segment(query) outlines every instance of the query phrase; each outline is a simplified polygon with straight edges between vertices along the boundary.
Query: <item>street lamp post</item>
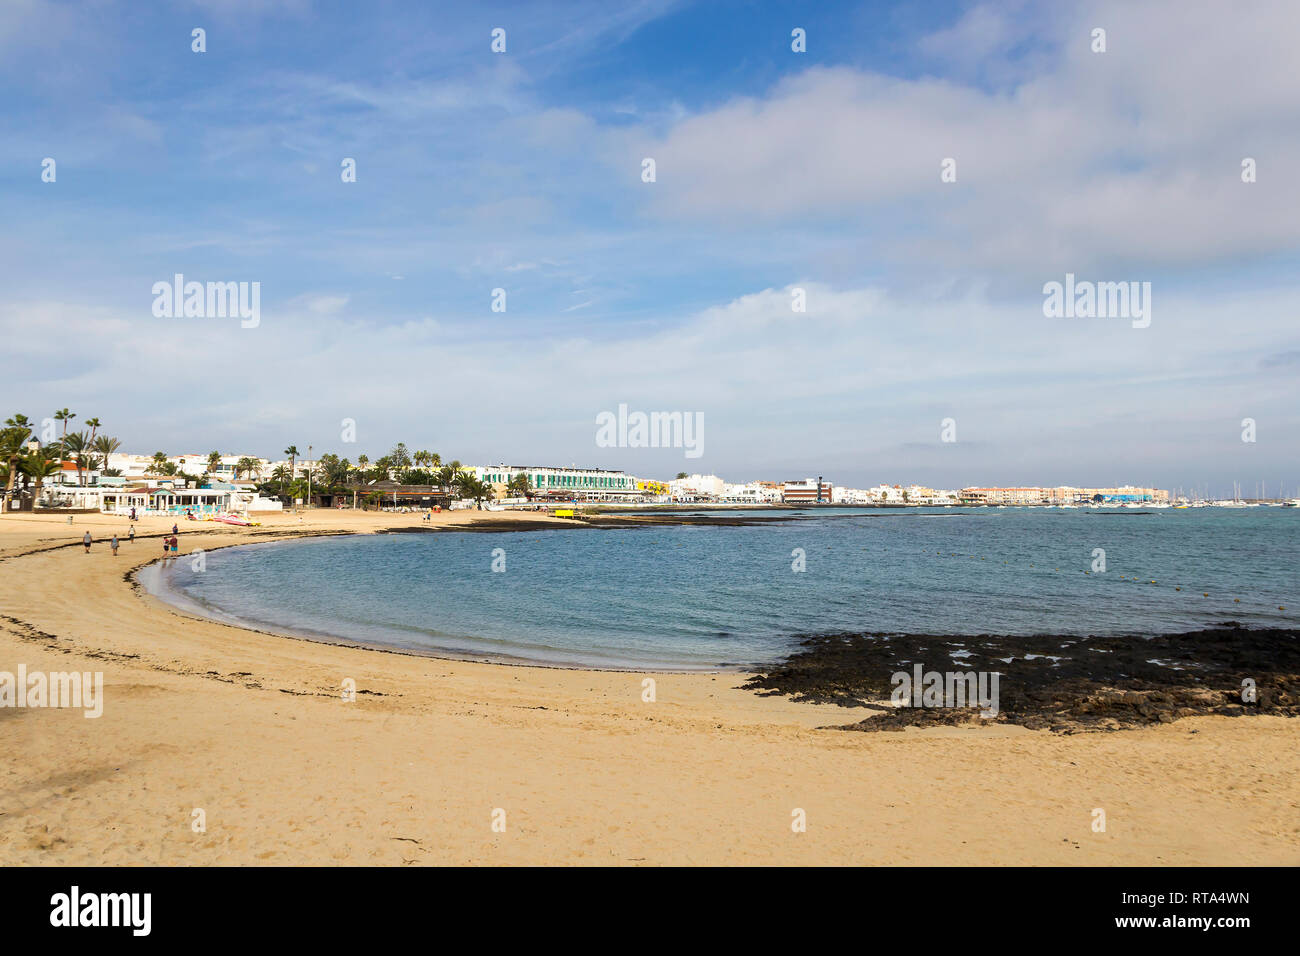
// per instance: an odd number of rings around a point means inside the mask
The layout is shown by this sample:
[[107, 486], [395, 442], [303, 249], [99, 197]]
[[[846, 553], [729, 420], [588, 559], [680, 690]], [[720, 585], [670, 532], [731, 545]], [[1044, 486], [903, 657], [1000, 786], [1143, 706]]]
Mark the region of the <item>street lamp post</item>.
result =
[[308, 494], [306, 504], [308, 510], [311, 506], [312, 471], [312, 447], [310, 444], [308, 457], [309, 464], [307, 469], [308, 473]]

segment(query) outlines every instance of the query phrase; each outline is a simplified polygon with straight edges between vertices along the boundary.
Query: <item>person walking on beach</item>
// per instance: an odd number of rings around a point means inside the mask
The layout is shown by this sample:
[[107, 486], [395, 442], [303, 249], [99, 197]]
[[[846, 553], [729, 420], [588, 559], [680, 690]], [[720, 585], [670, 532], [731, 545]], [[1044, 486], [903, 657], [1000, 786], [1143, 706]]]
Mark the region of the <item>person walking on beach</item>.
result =
[[170, 549], [172, 557], [176, 557], [178, 553], [178, 538], [174, 533], [170, 540]]
[[83, 536], [82, 542], [84, 546], [85, 553], [89, 553], [91, 548], [92, 538], [90, 532], [86, 531]]
[[168, 537], [164, 536], [162, 543], [162, 549], [165, 558], [169, 551], [169, 546], [170, 542]]
[[119, 545], [118, 537], [114, 534], [110, 540], [110, 544], [112, 555], [117, 556]]
[[178, 533], [178, 525], [174, 522], [172, 530], [172, 534], [174, 535]]
[[132, 524], [129, 529], [128, 536], [128, 542], [133, 544], [135, 535], [134, 527]]

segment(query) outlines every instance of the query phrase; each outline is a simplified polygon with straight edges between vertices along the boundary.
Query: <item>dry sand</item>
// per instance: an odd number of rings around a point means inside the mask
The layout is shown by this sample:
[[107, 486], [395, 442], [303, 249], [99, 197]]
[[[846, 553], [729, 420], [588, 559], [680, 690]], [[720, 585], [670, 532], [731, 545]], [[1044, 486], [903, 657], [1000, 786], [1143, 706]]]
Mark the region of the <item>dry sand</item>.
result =
[[[79, 710], [0, 708], [0, 864], [1207, 864], [1300, 864], [1300, 724], [1281, 718], [1200, 717], [1140, 730], [1068, 736], [1010, 728], [943, 729], [874, 734], [815, 729], [866, 713], [762, 697], [739, 689], [741, 674], [657, 674], [657, 703], [641, 702], [644, 674], [564, 670], [437, 660], [284, 638], [186, 617], [132, 587], [125, 574], [161, 554], [158, 538], [140, 538], [114, 558], [102, 541], [84, 555], [79, 537], [125, 532], [128, 522], [107, 516], [8, 515], [0, 520], [0, 671], [103, 671], [106, 696], [102, 718], [86, 719]], [[255, 540], [257, 534], [427, 526], [418, 516], [320, 512], [272, 517], [254, 530], [182, 521], [181, 554]], [[440, 523], [499, 520], [496, 514], [463, 512], [436, 516]], [[169, 531], [172, 518], [136, 521], [137, 536]], [[357, 701], [343, 702], [340, 686], [349, 677], [356, 681]], [[1106, 810], [1106, 833], [1092, 832], [1093, 808]], [[807, 832], [791, 832], [795, 808], [807, 812]], [[490, 827], [495, 808], [505, 810], [506, 832]], [[194, 810], [204, 812], [207, 832], [193, 832]]]

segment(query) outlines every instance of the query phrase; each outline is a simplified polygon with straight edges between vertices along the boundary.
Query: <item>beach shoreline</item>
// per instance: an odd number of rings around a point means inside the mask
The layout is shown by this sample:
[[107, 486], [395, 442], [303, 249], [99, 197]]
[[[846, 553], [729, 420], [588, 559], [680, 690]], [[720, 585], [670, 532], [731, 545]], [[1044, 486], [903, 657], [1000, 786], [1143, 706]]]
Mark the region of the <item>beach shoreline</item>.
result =
[[[150, 516], [136, 522], [137, 540], [114, 559], [101, 540], [129, 523], [108, 515], [0, 517], [0, 670], [103, 671], [103, 717], [54, 708], [0, 709], [0, 744], [7, 755], [0, 809], [0, 862], [23, 865], [188, 864], [841, 864], [874, 863], [1191, 864], [1300, 863], [1298, 730], [1288, 718], [1206, 716], [1116, 733], [1063, 736], [1016, 727], [937, 727], [883, 735], [823, 729], [867, 718], [870, 710], [757, 695], [743, 688], [745, 673], [614, 671], [464, 661], [275, 636], [179, 613], [129, 582], [173, 520]], [[420, 514], [313, 512], [270, 516], [260, 529], [184, 522], [180, 553], [315, 534], [423, 530]], [[439, 529], [493, 531], [497, 513], [461, 511], [434, 515]], [[524, 512], [503, 517], [553, 527], [567, 521]], [[1107, 833], [1090, 829], [1096, 807], [1110, 808]], [[791, 832], [794, 808], [808, 812], [808, 831]], [[505, 834], [489, 827], [494, 808], [507, 810]], [[97, 539], [90, 555], [80, 553], [80, 536], [88, 528]], [[343, 681], [355, 682], [355, 701], [343, 700]], [[203, 810], [205, 831], [193, 829], [194, 810]], [[655, 681], [655, 701], [645, 700], [647, 678]], [[1209, 811], [1217, 822], [1211, 833], [1200, 823]]]

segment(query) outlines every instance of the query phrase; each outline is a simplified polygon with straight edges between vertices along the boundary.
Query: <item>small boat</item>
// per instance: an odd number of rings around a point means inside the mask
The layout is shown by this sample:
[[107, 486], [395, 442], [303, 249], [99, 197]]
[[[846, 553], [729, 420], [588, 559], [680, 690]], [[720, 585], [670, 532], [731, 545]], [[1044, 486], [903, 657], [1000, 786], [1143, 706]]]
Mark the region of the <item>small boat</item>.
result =
[[228, 524], [240, 526], [254, 526], [254, 522], [232, 515], [217, 515], [212, 520]]

